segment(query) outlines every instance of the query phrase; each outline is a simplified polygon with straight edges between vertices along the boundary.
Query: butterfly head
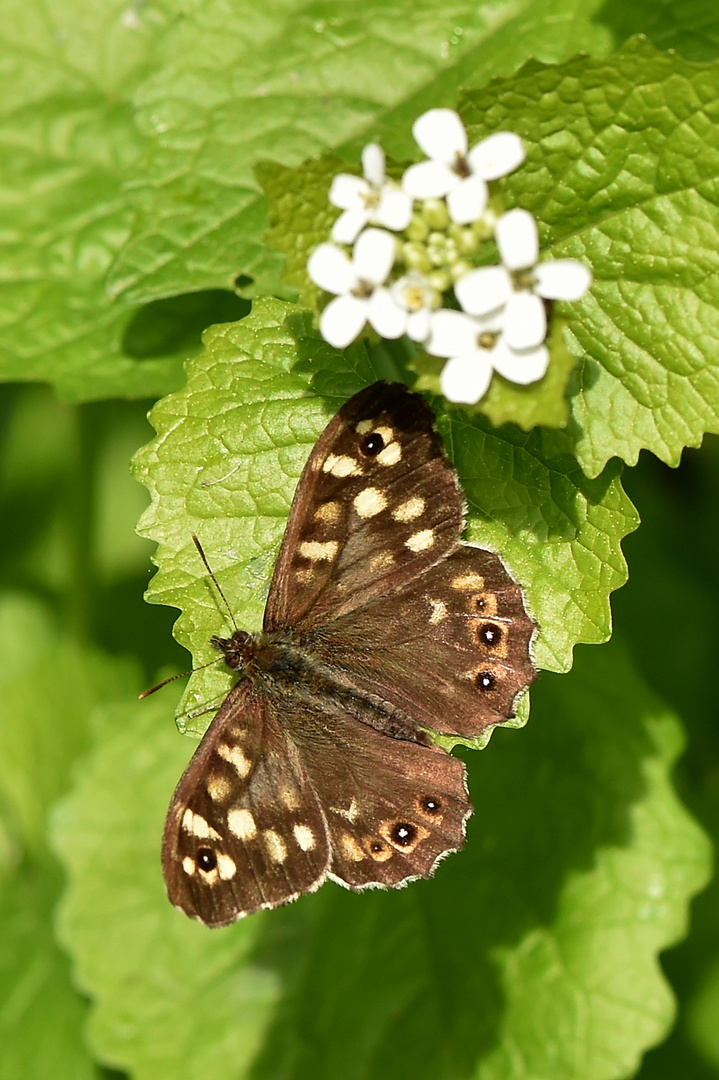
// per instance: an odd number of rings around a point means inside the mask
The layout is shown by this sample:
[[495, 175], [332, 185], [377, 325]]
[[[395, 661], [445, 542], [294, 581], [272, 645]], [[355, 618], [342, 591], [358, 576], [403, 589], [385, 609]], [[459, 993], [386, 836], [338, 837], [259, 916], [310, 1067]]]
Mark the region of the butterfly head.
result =
[[246, 667], [254, 651], [254, 636], [244, 630], [235, 630], [230, 638], [222, 638], [218, 636], [211, 637], [211, 644], [222, 653], [228, 666], [233, 669], [241, 669]]

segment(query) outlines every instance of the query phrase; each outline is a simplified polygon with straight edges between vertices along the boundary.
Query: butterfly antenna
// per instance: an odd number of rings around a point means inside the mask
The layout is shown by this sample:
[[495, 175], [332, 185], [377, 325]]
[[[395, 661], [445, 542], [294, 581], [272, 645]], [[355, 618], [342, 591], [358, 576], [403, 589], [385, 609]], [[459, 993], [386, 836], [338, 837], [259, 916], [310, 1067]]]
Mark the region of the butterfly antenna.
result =
[[237, 632], [238, 628], [232, 610], [222, 590], [216, 577], [209, 564], [203, 549], [197, 536], [194, 532], [191, 534], [194, 543], [206, 568], [209, 575], [227, 609], [233, 627]]
[[169, 677], [157, 684], [139, 694], [137, 699], [143, 700], [173, 681], [187, 677], [195, 672], [217, 663], [225, 657], [219, 655], [218, 657], [196, 668], [193, 668], [181, 673], [175, 674]]

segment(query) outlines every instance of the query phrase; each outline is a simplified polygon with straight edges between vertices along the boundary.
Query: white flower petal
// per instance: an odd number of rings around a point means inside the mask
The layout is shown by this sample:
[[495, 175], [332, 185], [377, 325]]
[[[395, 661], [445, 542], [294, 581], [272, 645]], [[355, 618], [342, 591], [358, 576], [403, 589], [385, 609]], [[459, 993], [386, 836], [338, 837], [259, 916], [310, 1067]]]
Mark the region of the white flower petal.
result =
[[468, 163], [472, 172], [485, 180], [493, 180], [508, 174], [518, 167], [524, 161], [525, 153], [521, 138], [513, 132], [496, 132], [483, 140], [472, 149], [467, 156]]
[[364, 175], [369, 182], [376, 188], [380, 188], [383, 184], [385, 180], [385, 157], [384, 153], [379, 145], [373, 143], [366, 145], [362, 153], [362, 163]]
[[320, 319], [320, 331], [324, 339], [335, 348], [343, 348], [350, 344], [359, 334], [365, 325], [368, 305], [367, 300], [357, 298], [350, 294], [346, 294], [337, 297], [329, 303], [322, 313]]
[[427, 308], [423, 308], [408, 315], [406, 332], [409, 338], [416, 342], [425, 342], [430, 335], [431, 325], [431, 313]]
[[416, 120], [412, 129], [415, 140], [428, 157], [449, 164], [453, 164], [458, 154], [465, 155], [467, 148], [467, 138], [464, 126], [459, 116], [454, 110], [440, 108], [429, 110]]
[[475, 404], [485, 393], [491, 380], [492, 368], [488, 353], [476, 352], [465, 357], [457, 357], [450, 359], [444, 367], [440, 377], [441, 390], [446, 399], [453, 402], [468, 404]]
[[470, 271], [455, 282], [454, 289], [458, 301], [463, 310], [469, 314], [482, 316], [503, 306], [513, 294], [512, 279], [504, 266], [487, 266]]
[[478, 220], [487, 205], [489, 194], [485, 181], [474, 175], [460, 181], [447, 195], [447, 206], [451, 219], [457, 224], [467, 224]]
[[353, 261], [355, 273], [359, 279], [377, 285], [383, 284], [394, 262], [395, 256], [395, 240], [391, 234], [383, 230], [370, 228], [364, 231], [359, 237], [355, 245], [353, 253]]
[[505, 378], [517, 384], [524, 385], [537, 381], [543, 377], [549, 365], [549, 353], [547, 347], [543, 345], [521, 352], [515, 352], [508, 348], [505, 342], [500, 341], [491, 355], [494, 369]]
[[545, 298], [569, 301], [576, 300], [582, 297], [592, 283], [592, 274], [588, 267], [581, 262], [567, 259], [540, 264], [535, 268], [536, 292]]
[[430, 316], [431, 328], [430, 339], [426, 347], [428, 353], [442, 357], [447, 357], [467, 355], [476, 350], [478, 329], [476, 321], [469, 316], [457, 311], [446, 309], [441, 309]]
[[327, 291], [338, 294], [347, 292], [353, 285], [356, 279], [352, 261], [346, 253], [335, 245], [330, 243], [323, 243], [316, 248], [308, 260], [308, 273], [313, 282]]
[[509, 299], [504, 312], [504, 340], [509, 348], [519, 350], [539, 346], [546, 336], [546, 315], [542, 299], [530, 292], [515, 292]]
[[331, 234], [333, 240], [338, 243], [347, 244], [352, 244], [369, 220], [369, 216], [365, 207], [345, 210], [335, 222], [332, 227]]
[[368, 320], [375, 330], [385, 339], [397, 339], [405, 332], [407, 323], [407, 311], [397, 305], [388, 289], [384, 288], [377, 288], [373, 293], [368, 302]]
[[440, 162], [430, 160], [409, 167], [405, 172], [402, 179], [402, 189], [413, 198], [423, 200], [443, 197], [459, 182], [456, 174], [446, 165]]
[[510, 270], [524, 269], [533, 266], [537, 262], [539, 248], [536, 222], [533, 216], [526, 210], [518, 208], [501, 215], [496, 224], [496, 240], [502, 261]]
[[378, 224], [395, 231], [401, 231], [409, 225], [412, 215], [412, 198], [398, 186], [386, 185], [382, 190], [379, 203], [373, 217]]
[[352, 209], [358, 206], [364, 206], [366, 197], [371, 193], [366, 179], [348, 174], [340, 174], [334, 177], [329, 194], [329, 201], [335, 206], [342, 209]]

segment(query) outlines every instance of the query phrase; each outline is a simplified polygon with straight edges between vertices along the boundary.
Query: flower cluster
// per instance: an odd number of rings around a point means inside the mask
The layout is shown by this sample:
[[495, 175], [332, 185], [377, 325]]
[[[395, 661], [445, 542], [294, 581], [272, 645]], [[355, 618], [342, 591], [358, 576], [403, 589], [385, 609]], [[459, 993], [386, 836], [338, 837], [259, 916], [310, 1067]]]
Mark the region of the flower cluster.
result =
[[[342, 173], [334, 178], [328, 197], [342, 212], [333, 225], [331, 242], [319, 244], [308, 261], [310, 279], [333, 296], [320, 317], [320, 332], [329, 343], [341, 349], [352, 342], [368, 323], [382, 338], [395, 339], [406, 334], [432, 355], [446, 360], [440, 379], [443, 394], [451, 401], [473, 404], [485, 394], [494, 371], [517, 384], [533, 383], [545, 374], [549, 361], [545, 300], [579, 300], [592, 282], [587, 266], [571, 259], [540, 263], [536, 220], [524, 208], [501, 212], [488, 184], [516, 169], [525, 159], [521, 139], [512, 132], [496, 132], [469, 150], [466, 132], [458, 115], [450, 109], [434, 109], [422, 115], [413, 126], [413, 135], [428, 159], [408, 168], [400, 183], [386, 177], [384, 152], [374, 143], [362, 152], [363, 178]], [[495, 240], [500, 264], [477, 266], [489, 240]]]

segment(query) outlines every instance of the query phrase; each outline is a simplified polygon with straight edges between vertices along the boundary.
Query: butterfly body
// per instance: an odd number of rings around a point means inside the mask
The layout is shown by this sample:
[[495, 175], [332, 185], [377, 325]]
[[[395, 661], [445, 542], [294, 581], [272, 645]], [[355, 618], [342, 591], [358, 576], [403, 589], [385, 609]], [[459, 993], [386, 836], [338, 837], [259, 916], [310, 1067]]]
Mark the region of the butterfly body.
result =
[[168, 813], [163, 844], [163, 869], [170, 899], [186, 913], [213, 926], [289, 901], [332, 878], [349, 888], [390, 887], [431, 874], [441, 857], [461, 847], [470, 810], [463, 763], [433, 743], [429, 730], [470, 738], [513, 714], [515, 699], [535, 677], [530, 651], [535, 626], [525, 609], [522, 593], [495, 554], [460, 542], [465, 511], [462, 496], [424, 400], [400, 384], [378, 383], [347, 401], [316, 444], [299, 482], [269, 594], [262, 631], [211, 639], [240, 677], [216, 715], [177, 788]]

